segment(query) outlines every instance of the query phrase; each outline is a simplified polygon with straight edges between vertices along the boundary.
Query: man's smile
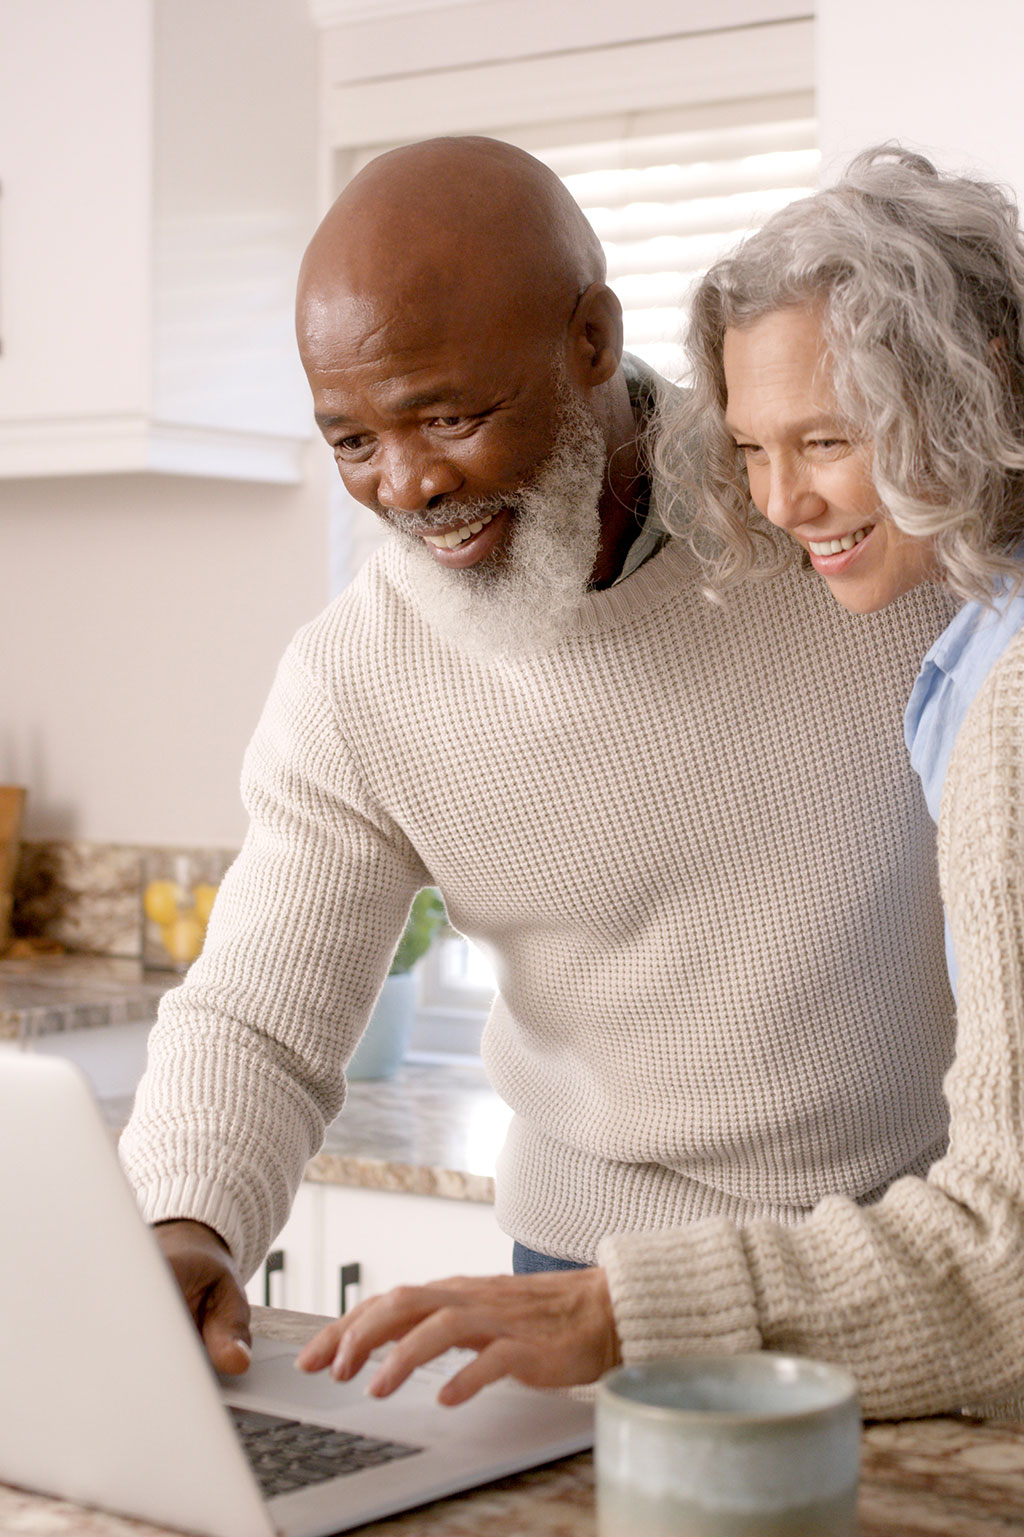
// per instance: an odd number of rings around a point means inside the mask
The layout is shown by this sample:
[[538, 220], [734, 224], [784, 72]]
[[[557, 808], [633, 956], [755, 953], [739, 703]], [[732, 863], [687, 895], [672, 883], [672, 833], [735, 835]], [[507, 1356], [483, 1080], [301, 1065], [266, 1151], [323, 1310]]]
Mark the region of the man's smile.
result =
[[468, 522], [452, 524], [449, 528], [424, 532], [419, 536], [430, 548], [431, 555], [439, 563], [451, 569], [459, 569], [473, 566], [487, 558], [507, 535], [512, 516], [511, 508], [503, 507], [493, 512], [483, 513], [478, 517], [472, 517]]
[[494, 514], [486, 514], [481, 518], [442, 533], [423, 535], [427, 542], [439, 548], [454, 548], [467, 540], [473, 535], [480, 532], [482, 528], [492, 520]]

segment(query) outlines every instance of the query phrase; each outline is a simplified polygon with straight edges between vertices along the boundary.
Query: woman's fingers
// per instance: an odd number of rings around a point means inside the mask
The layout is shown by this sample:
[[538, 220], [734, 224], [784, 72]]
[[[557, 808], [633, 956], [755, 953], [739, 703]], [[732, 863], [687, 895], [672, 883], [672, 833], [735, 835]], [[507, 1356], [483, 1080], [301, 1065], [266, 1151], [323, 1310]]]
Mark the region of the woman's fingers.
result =
[[360, 1370], [373, 1350], [393, 1340], [400, 1339], [410, 1328], [441, 1306], [445, 1299], [440, 1288], [447, 1283], [421, 1287], [404, 1286], [360, 1302], [351, 1312], [327, 1325], [303, 1347], [296, 1360], [298, 1368], [312, 1372], [331, 1367], [333, 1375], [347, 1381]]
[[475, 1278], [456, 1277], [427, 1286], [399, 1288], [359, 1304], [350, 1315], [326, 1327], [302, 1350], [297, 1365], [310, 1371], [329, 1368], [342, 1381], [357, 1375], [374, 1349], [396, 1341], [368, 1384], [367, 1392], [381, 1398], [396, 1390], [414, 1370], [451, 1349], [472, 1350], [477, 1355], [441, 1388], [438, 1401], [450, 1405], [462, 1403], [491, 1382], [507, 1375], [537, 1387], [567, 1386], [594, 1380], [619, 1360], [618, 1340], [604, 1272], [595, 1268], [578, 1271]]
[[296, 1358], [296, 1368], [313, 1373], [329, 1366], [337, 1351], [341, 1330], [341, 1321], [324, 1326], [302, 1349]]
[[494, 1311], [474, 1305], [465, 1297], [444, 1305], [439, 1305], [405, 1334], [388, 1354], [368, 1386], [367, 1391], [374, 1396], [383, 1397], [394, 1391], [417, 1368], [453, 1349], [481, 1350], [501, 1333], [501, 1318]]
[[465, 1402], [483, 1388], [505, 1376], [512, 1376], [521, 1381], [530, 1382], [525, 1358], [517, 1360], [517, 1353], [507, 1339], [497, 1340], [478, 1352], [474, 1359], [452, 1376], [439, 1391], [438, 1401], [447, 1407], [455, 1407]]

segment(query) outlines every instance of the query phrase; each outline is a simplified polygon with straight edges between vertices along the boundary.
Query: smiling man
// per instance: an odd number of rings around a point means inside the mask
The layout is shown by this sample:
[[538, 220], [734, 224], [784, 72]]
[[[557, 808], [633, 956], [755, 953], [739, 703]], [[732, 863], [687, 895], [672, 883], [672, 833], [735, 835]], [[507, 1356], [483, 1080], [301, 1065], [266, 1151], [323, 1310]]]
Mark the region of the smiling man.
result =
[[529, 157], [490, 140], [427, 143], [372, 162], [337, 201], [309, 247], [300, 278], [297, 333], [320, 427], [332, 449], [346, 488], [404, 539], [418, 606], [445, 632], [488, 651], [538, 649], [564, 632], [589, 586], [605, 587], [622, 574], [627, 551], [638, 535], [648, 484], [639, 462], [636, 422], [621, 361], [620, 305], [606, 285], [602, 247], [560, 182]]
[[[299, 279], [298, 336], [319, 422], [348, 490], [388, 525], [389, 537], [347, 590], [289, 646], [246, 758], [243, 786], [251, 828], [214, 907], [204, 953], [162, 1007], [121, 1155], [218, 1365], [237, 1371], [246, 1364], [247, 1310], [238, 1277], [253, 1274], [285, 1217], [304, 1168], [345, 1099], [344, 1075], [419, 887], [440, 886], [454, 925], [492, 950], [501, 986], [482, 1045], [489, 1076], [515, 1111], [497, 1177], [497, 1218], [516, 1246], [515, 1277], [361, 1304], [350, 1331], [320, 1343], [306, 1361], [347, 1376], [380, 1338], [402, 1338], [377, 1389], [391, 1389], [413, 1362], [458, 1339], [480, 1354], [445, 1394], [452, 1403], [506, 1370], [537, 1382], [581, 1381], [620, 1357], [759, 1347], [785, 1339], [789, 1307], [817, 1321], [821, 1354], [834, 1354], [833, 1307], [798, 1276], [763, 1276], [743, 1243], [747, 1224], [812, 1222], [836, 1192], [870, 1203], [902, 1174], [923, 1172], [944, 1147], [948, 1119], [940, 1085], [954, 1048], [931, 825], [900, 737], [903, 704], [923, 653], [948, 620], [951, 602], [927, 586], [867, 620], [843, 614], [811, 572], [748, 583], [725, 606], [708, 603], [686, 541], [663, 532], [666, 487], [649, 453], [661, 380], [621, 353], [621, 319], [596, 238], [560, 181], [526, 153], [492, 140], [452, 139], [411, 146], [375, 160], [346, 189], [313, 238]], [[917, 1363], [883, 1340], [865, 1355], [866, 1407], [906, 1412]], [[845, 1234], [823, 1222], [824, 1273], [841, 1277]], [[566, 1318], [586, 1320], [587, 1350], [565, 1353]], [[666, 1263], [686, 1308], [662, 1306]], [[683, 1227], [693, 1242], [664, 1252], [658, 1239]]]

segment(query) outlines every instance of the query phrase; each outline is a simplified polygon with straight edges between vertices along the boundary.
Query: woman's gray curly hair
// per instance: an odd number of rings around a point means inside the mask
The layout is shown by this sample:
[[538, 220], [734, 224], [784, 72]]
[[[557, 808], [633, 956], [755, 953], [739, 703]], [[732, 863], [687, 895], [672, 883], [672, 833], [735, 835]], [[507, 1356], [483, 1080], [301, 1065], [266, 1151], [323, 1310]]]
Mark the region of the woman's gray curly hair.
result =
[[[780, 567], [779, 544], [751, 504], [742, 458], [724, 426], [723, 335], [782, 307], [820, 305], [825, 347], [844, 430], [852, 441], [870, 444], [872, 478], [893, 523], [908, 534], [932, 540], [938, 568], [959, 595], [987, 600], [1000, 577], [1020, 578], [1021, 565], [1007, 554], [1024, 533], [1024, 244], [1014, 199], [994, 184], [940, 173], [925, 157], [888, 144], [859, 154], [839, 183], [784, 208], [705, 275], [696, 286], [687, 341], [694, 374], [692, 390], [664, 410], [657, 454], [659, 469], [679, 495], [664, 520], [671, 531], [689, 538], [701, 561], [712, 597], [749, 573], [770, 574]], [[798, 551], [787, 539], [785, 560]]]

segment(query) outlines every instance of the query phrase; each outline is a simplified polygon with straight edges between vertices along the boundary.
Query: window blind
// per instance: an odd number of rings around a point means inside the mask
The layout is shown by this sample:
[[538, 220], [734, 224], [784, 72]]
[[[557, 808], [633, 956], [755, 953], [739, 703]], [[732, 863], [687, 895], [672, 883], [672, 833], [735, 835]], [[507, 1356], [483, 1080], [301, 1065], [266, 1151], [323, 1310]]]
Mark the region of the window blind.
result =
[[673, 381], [686, 375], [682, 343], [688, 290], [711, 263], [783, 205], [815, 189], [820, 160], [814, 115], [803, 114], [772, 121], [753, 121], [711, 128], [631, 135], [627, 138], [531, 145], [531, 150], [561, 177], [586, 214], [602, 242], [608, 261], [609, 282], [624, 306], [626, 347]]

